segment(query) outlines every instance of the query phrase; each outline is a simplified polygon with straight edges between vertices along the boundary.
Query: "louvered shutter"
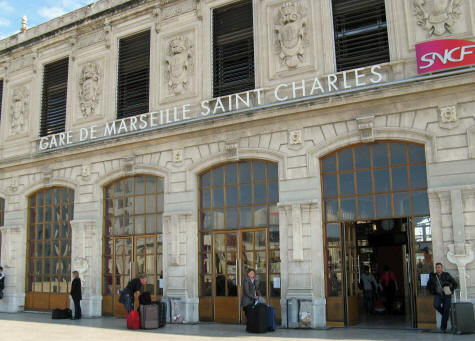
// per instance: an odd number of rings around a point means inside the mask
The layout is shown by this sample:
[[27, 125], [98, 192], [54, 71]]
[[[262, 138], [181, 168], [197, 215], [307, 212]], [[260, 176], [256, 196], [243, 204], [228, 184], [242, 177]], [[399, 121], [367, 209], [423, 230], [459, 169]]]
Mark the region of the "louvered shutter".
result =
[[254, 64], [253, 18], [252, 5], [252, 1], [244, 1], [239, 3], [216, 9], [213, 12], [213, 75], [214, 97], [217, 97], [240, 92], [255, 89]]
[[119, 40], [118, 84], [117, 105], [117, 118], [123, 118], [145, 113], [149, 112], [149, 95], [150, 51], [150, 31], [146, 31]]
[[69, 57], [56, 62], [45, 65], [44, 70], [42, 104], [40, 127], [40, 136], [45, 136], [62, 132], [65, 130], [66, 116], [66, 107], [67, 91], [68, 75]]
[[385, 9], [385, 0], [333, 0], [333, 14], [337, 70], [340, 71], [387, 62], [390, 60]]

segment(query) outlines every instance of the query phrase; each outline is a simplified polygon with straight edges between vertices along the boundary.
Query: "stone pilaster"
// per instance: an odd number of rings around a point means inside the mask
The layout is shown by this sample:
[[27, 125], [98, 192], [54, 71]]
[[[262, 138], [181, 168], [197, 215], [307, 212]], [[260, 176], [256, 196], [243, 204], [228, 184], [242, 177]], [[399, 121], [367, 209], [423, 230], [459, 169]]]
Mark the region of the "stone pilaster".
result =
[[82, 282], [82, 287], [83, 299], [81, 303], [82, 312], [84, 317], [92, 317], [101, 316], [102, 312], [102, 292], [101, 288], [102, 278], [102, 268], [101, 263], [102, 255], [101, 234], [98, 226], [96, 220], [72, 220], [71, 225], [72, 236], [71, 245], [71, 271], [78, 271]]
[[2, 235], [2, 241], [1, 245], [2, 255], [2, 260], [5, 276], [5, 283], [4, 296], [2, 300], [0, 300], [0, 312], [18, 312], [24, 310], [25, 296], [25, 279], [26, 253], [25, 249], [26, 241], [26, 235], [25, 230], [20, 226], [5, 226], [0, 228]]
[[197, 271], [198, 268], [197, 259], [198, 252], [197, 247], [198, 243], [197, 238], [197, 224], [196, 220], [191, 212], [164, 213], [163, 242], [164, 290], [164, 301], [167, 303], [171, 313], [172, 323], [194, 323], [199, 321], [198, 307], [199, 301], [198, 297], [197, 278], [198, 278]]
[[279, 203], [280, 239], [282, 281], [281, 286], [281, 304], [283, 325], [286, 326], [287, 316], [287, 301], [292, 298], [296, 298], [302, 301], [305, 312], [298, 317], [303, 319], [300, 324], [313, 328], [324, 327], [326, 323], [325, 312], [324, 282], [323, 265], [322, 223], [317, 200], [310, 201]]

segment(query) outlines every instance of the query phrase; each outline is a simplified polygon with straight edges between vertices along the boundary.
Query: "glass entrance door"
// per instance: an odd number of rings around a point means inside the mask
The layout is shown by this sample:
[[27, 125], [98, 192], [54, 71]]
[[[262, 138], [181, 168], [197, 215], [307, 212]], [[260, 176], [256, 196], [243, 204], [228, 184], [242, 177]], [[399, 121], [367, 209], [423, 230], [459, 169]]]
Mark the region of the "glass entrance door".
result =
[[359, 302], [358, 297], [359, 269], [359, 265], [356, 234], [356, 226], [353, 224], [345, 224], [345, 242], [346, 246], [345, 251], [345, 270], [346, 292], [346, 299], [347, 303], [346, 314], [347, 320], [349, 325], [356, 325], [359, 321]]
[[269, 302], [267, 286], [268, 280], [268, 262], [266, 230], [253, 230], [251, 231], [242, 231], [219, 233], [213, 233], [214, 249], [214, 319], [216, 322], [229, 323], [239, 323], [242, 321], [240, 301], [243, 294], [242, 283], [249, 269], [255, 270], [259, 294]]
[[161, 287], [161, 276], [162, 278], [161, 268], [157, 263], [157, 255], [161, 243], [157, 242], [155, 235], [145, 235], [140, 236], [116, 237], [112, 238], [113, 252], [112, 256], [107, 258], [107, 264], [104, 265], [112, 274], [110, 283], [106, 283], [111, 293], [110, 300], [105, 300], [103, 305], [108, 303], [112, 313], [116, 316], [124, 316], [125, 312], [122, 304], [118, 303], [120, 290], [125, 288], [130, 280], [139, 276], [146, 276], [149, 281], [145, 290], [151, 293], [152, 297], [156, 297]]

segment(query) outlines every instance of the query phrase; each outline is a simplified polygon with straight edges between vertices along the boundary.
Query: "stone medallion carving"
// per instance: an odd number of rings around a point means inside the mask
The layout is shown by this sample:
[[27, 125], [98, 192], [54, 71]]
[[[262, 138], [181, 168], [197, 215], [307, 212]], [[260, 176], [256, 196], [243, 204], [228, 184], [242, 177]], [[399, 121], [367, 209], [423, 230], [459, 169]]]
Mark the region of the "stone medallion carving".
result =
[[29, 92], [26, 87], [16, 87], [13, 91], [11, 102], [10, 113], [10, 134], [15, 135], [25, 132], [26, 128], [26, 122], [28, 114], [28, 110]]
[[95, 114], [97, 107], [99, 103], [100, 91], [100, 80], [101, 78], [100, 69], [98, 65], [94, 63], [88, 63], [83, 66], [80, 77], [79, 82], [79, 91], [80, 109], [84, 119], [90, 116]]
[[168, 47], [167, 56], [165, 61], [166, 65], [166, 69], [165, 76], [167, 81], [169, 94], [174, 95], [179, 95], [189, 89], [190, 83], [190, 77], [193, 71], [192, 52], [192, 48], [191, 44], [187, 38], [183, 36], [179, 36], [174, 38], [169, 42]]
[[418, 25], [428, 32], [429, 37], [434, 36], [432, 35], [440, 36], [446, 33], [452, 33], [452, 27], [459, 19], [461, 15], [461, 7], [464, 0], [414, 0], [413, 3]]
[[454, 128], [458, 125], [457, 116], [457, 108], [455, 105], [453, 106], [440, 107], [439, 110], [440, 115], [439, 118], [439, 126], [442, 128], [446, 129], [450, 129]]
[[307, 46], [307, 24], [305, 16], [305, 8], [300, 2], [284, 2], [280, 8], [274, 24], [275, 40], [275, 49], [278, 54], [282, 64], [287, 66], [289, 68], [297, 68], [304, 60], [305, 47]]

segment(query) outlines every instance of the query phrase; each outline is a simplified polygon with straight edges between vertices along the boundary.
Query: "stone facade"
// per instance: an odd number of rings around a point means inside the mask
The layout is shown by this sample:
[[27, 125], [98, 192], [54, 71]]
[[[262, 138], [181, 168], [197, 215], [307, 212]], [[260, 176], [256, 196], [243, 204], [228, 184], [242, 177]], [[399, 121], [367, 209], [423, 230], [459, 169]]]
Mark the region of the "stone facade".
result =
[[[452, 1], [455, 7], [444, 30], [436, 23], [420, 21], [420, 13], [430, 7], [421, 5], [414, 11], [414, 1], [386, 1], [391, 61], [380, 68], [384, 82], [368, 89], [358, 89], [288, 102], [218, 119], [213, 117], [187, 124], [43, 152], [38, 151], [43, 66], [59, 57], [70, 57], [68, 87], [66, 132], [116, 120], [117, 62], [118, 38], [151, 28], [150, 110], [189, 103], [199, 106], [199, 101], [212, 97], [211, 28], [211, 9], [233, 2], [229, 0], [126, 1], [122, 0], [103, 0], [84, 8], [0, 41], [0, 78], [4, 79], [0, 149], [0, 194], [6, 200], [5, 223], [2, 229], [2, 263], [8, 278], [4, 297], [0, 302], [0, 311], [20, 311], [24, 308], [26, 255], [27, 197], [37, 190], [55, 185], [66, 186], [75, 190], [74, 217], [72, 224], [72, 262], [84, 281], [84, 316], [101, 316], [103, 186], [123, 176], [145, 173], [163, 177], [165, 186], [164, 231], [164, 297], [182, 316], [181, 322], [198, 322], [198, 174], [225, 161], [255, 158], [278, 162], [279, 190], [282, 321], [286, 321], [286, 301], [292, 297], [312, 300], [312, 327], [325, 327], [325, 299], [324, 252], [319, 158], [351, 144], [383, 140], [409, 141], [425, 145], [429, 197], [435, 261], [441, 261], [451, 273], [460, 279], [463, 297], [475, 302], [475, 71], [466, 69], [425, 77], [417, 77], [414, 45], [427, 39], [428, 34], [451, 38], [475, 40], [475, 4], [471, 1]], [[271, 89], [279, 84], [314, 79], [335, 72], [330, 0], [296, 1], [254, 0], [256, 88]], [[286, 25], [298, 25], [298, 49], [290, 51], [280, 36]], [[300, 13], [292, 23], [278, 18], [287, 10]], [[174, 55], [174, 43], [181, 52]], [[93, 83], [84, 90], [85, 80]]]

